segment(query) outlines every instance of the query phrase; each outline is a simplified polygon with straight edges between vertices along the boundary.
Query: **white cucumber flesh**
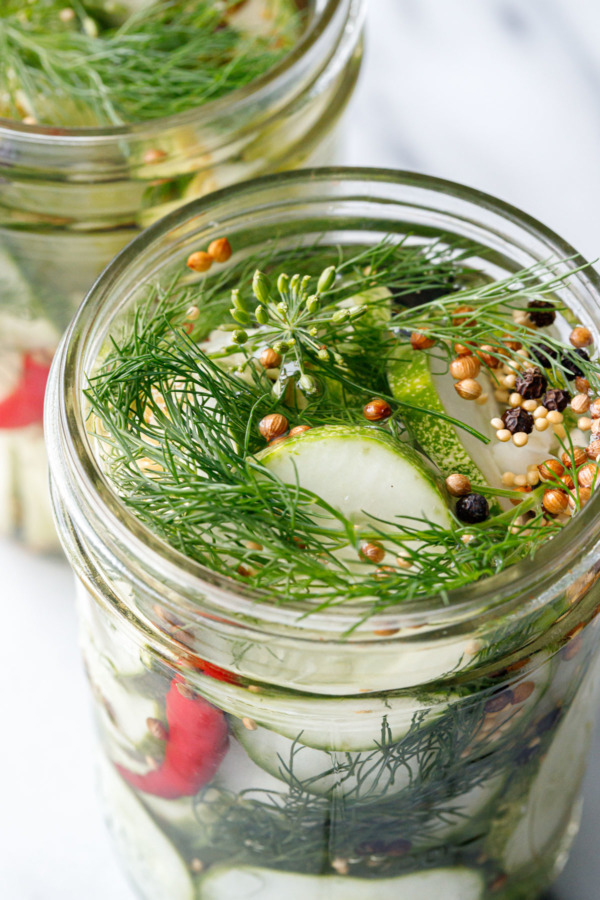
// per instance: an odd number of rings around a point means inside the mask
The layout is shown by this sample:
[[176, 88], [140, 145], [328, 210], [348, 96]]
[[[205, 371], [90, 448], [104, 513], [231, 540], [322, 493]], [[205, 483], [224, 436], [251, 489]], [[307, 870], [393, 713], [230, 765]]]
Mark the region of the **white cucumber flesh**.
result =
[[103, 760], [100, 772], [101, 791], [108, 811], [108, 823], [121, 854], [139, 890], [147, 900], [195, 900], [197, 896], [194, 880], [185, 862], [172, 843], [153, 820], [149, 813], [109, 762]]
[[536, 464], [556, 447], [556, 439], [551, 428], [544, 432], [533, 431], [526, 447], [516, 447], [512, 441], [498, 442], [490, 419], [500, 416], [502, 411], [493, 396], [491, 382], [483, 373], [479, 380], [485, 380], [488, 399], [483, 405], [462, 399], [457, 394], [445, 362], [431, 353], [415, 350], [409, 345], [400, 345], [387, 369], [391, 392], [398, 400], [436, 412], [445, 413], [473, 428], [490, 439], [491, 443], [487, 445], [465, 430], [432, 415], [407, 408], [403, 411], [404, 418], [415, 438], [445, 475], [455, 471], [464, 474], [475, 484], [502, 488], [502, 474], [508, 470], [516, 474], [525, 474], [529, 465]]
[[304, 745], [331, 751], [365, 751], [377, 749], [385, 741], [400, 741], [411, 729], [415, 716], [419, 715], [422, 728], [444, 713], [453, 698], [445, 696], [444, 701], [434, 698], [430, 704], [410, 696], [387, 696], [336, 697], [312, 696], [262, 690], [258, 693], [206, 677], [201, 683], [202, 694], [217, 707], [241, 720], [246, 719], [293, 740], [300, 739]]
[[[431, 364], [432, 356], [424, 351], [416, 351], [409, 345], [400, 345], [396, 350], [388, 366], [388, 380], [392, 394], [399, 401], [428, 410], [424, 413], [406, 406], [402, 411], [404, 420], [415, 438], [445, 476], [452, 472], [459, 472], [465, 475], [475, 484], [489, 481], [465, 447], [464, 431], [428, 412], [453, 414], [444, 405], [432, 375]], [[486, 446], [478, 441], [481, 450]], [[451, 388], [453, 382], [448, 374]], [[467, 408], [467, 401], [462, 401]]]
[[[263, 800], [268, 793], [279, 794], [288, 793], [288, 784], [282, 780], [276, 771], [271, 772], [254, 758], [241, 743], [233, 740], [230, 744], [227, 752], [217, 772], [213, 782], [215, 788], [236, 794], [245, 791], [257, 792], [262, 795]], [[232, 729], [236, 735], [241, 732], [250, 736], [255, 733], [246, 728], [240, 720], [232, 719]], [[258, 727], [257, 731], [265, 730]]]
[[[433, 475], [414, 451], [378, 428], [356, 425], [318, 426], [265, 450], [259, 456], [264, 465], [284, 483], [301, 486], [321, 498], [358, 526], [398, 532], [404, 527], [419, 528], [414, 519], [423, 519], [447, 529], [452, 528], [452, 519], [445, 499]], [[356, 548], [347, 545], [343, 555], [353, 562], [357, 560]], [[334, 523], [333, 517], [315, 508], [315, 513]]]
[[304, 789], [310, 793], [320, 796], [332, 796], [336, 798], [371, 798], [395, 794], [407, 787], [411, 780], [411, 774], [407, 766], [398, 767], [394, 774], [384, 763], [384, 758], [378, 751], [352, 754], [309, 747], [302, 743], [302, 734], [297, 741], [261, 727], [249, 731], [239, 720], [233, 720], [232, 730], [249, 757], [259, 766], [275, 778], [292, 785], [302, 782]]
[[377, 879], [361, 879], [348, 877], [305, 875], [251, 867], [227, 868], [219, 867], [210, 870], [200, 883], [199, 900], [280, 900], [284, 897], [288, 900], [371, 900], [375, 897], [379, 900], [431, 900], [438, 897], [448, 900], [480, 900], [483, 896], [483, 881], [478, 872], [461, 867], [430, 870], [393, 878]]

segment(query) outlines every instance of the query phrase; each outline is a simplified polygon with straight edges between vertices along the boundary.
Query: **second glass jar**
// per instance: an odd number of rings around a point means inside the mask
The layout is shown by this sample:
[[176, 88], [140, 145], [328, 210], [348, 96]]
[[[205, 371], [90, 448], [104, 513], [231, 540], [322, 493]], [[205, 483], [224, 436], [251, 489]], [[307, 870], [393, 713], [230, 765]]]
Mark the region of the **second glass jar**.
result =
[[44, 551], [58, 546], [47, 499], [47, 468], [41, 421], [44, 394], [50, 363], [63, 331], [85, 293], [106, 264], [140, 230], [189, 200], [251, 177], [307, 164], [322, 165], [334, 162], [339, 121], [355, 86], [361, 62], [364, 0], [315, 0], [309, 7], [308, 27], [298, 45], [284, 61], [259, 81], [191, 112], [130, 127], [97, 130], [38, 127], [0, 119], [0, 537], [17, 535], [32, 548]]

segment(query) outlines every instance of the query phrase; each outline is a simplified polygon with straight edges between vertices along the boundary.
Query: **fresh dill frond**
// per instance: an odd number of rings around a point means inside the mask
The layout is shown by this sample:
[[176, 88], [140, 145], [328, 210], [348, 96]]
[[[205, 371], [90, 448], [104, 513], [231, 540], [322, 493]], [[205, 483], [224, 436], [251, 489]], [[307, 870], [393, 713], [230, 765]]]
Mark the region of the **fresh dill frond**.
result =
[[[255, 32], [235, 23], [238, 4], [232, 0], [164, 0], [143, 5], [136, 13], [115, 4], [92, 3], [79, 0], [67, 8], [61, 0], [38, 0], [33, 4], [3, 4], [0, 14], [0, 115], [13, 119], [29, 118], [40, 124], [76, 127], [120, 125], [141, 122], [190, 110], [247, 85], [264, 75], [290, 50], [302, 31], [303, 15], [293, 0], [264, 0], [264, 16]], [[264, 21], [271, 21], [267, 30]]]
[[[350, 251], [321, 245], [278, 253], [272, 247], [219, 274], [191, 284], [178, 277], [167, 287], [151, 287], [132, 319], [127, 320], [89, 383], [90, 429], [98, 438], [101, 463], [126, 506], [149, 528], [184, 555], [257, 591], [265, 602], [308, 604], [313, 611], [343, 604], [355, 605], [365, 617], [393, 606], [449, 592], [494, 575], [529, 557], [564, 526], [541, 511], [544, 484], [525, 494], [507, 488], [473, 485], [484, 494], [514, 500], [518, 505], [493, 515], [475, 528], [458, 521], [448, 530], [424, 518], [377, 519], [376, 510], [369, 510], [369, 523], [359, 526], [299, 483], [283, 484], [257, 457], [265, 444], [257, 425], [266, 416], [279, 414], [311, 426], [361, 422], [364, 399], [375, 394], [395, 403], [386, 382], [386, 366], [397, 344], [419, 331], [436, 337], [434, 352], [449, 353], [454, 343], [464, 339], [465, 329], [452, 318], [457, 304], [467, 300], [475, 310], [468, 340], [495, 346], [500, 359], [518, 366], [524, 358], [502, 340], [518, 335], [521, 348], [535, 348], [541, 337], [533, 328], [513, 323], [512, 310], [520, 299], [550, 297], [559, 310], [555, 295], [565, 279], [545, 276], [549, 266], [540, 265], [495, 283], [475, 275], [468, 265], [468, 253], [462, 246], [415, 246], [406, 238]], [[571, 358], [580, 362], [592, 384], [598, 385], [598, 362], [581, 359], [569, 345], [543, 335], [543, 343], [557, 347], [557, 359], [548, 380], [558, 388]], [[376, 569], [359, 558], [363, 541], [382, 541], [398, 555], [399, 564]], [[274, 381], [256, 357], [267, 344], [280, 348], [281, 370]], [[398, 441], [403, 435], [401, 402], [384, 427]], [[361, 315], [337, 315], [351, 297]], [[340, 549], [355, 548], [357, 563], [350, 565]], [[478, 436], [478, 431], [448, 415], [448, 421]], [[582, 501], [578, 486], [571, 493], [575, 512]], [[210, 351], [215, 332], [222, 336], [218, 351]], [[203, 312], [187, 322], [190, 307]], [[446, 415], [423, 408], [422, 415]], [[307, 274], [287, 277], [296, 268]], [[379, 297], [373, 290], [382, 287], [387, 291]]]

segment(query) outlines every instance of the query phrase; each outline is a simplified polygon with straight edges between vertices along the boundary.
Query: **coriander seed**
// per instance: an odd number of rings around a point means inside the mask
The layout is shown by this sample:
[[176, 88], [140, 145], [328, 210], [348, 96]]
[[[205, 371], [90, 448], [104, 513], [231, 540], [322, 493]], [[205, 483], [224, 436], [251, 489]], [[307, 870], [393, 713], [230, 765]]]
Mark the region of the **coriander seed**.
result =
[[360, 545], [360, 556], [370, 562], [377, 564], [383, 560], [385, 556], [385, 550], [383, 546], [376, 542], [366, 542]]
[[281, 437], [288, 429], [288, 421], [285, 416], [276, 413], [265, 416], [259, 423], [259, 430], [261, 434], [267, 441], [271, 441], [276, 438]]
[[194, 271], [202, 273], [207, 271], [212, 267], [213, 259], [210, 254], [203, 251], [196, 251], [189, 256], [187, 260], [187, 266]]
[[543, 481], [546, 481], [561, 477], [564, 473], [564, 466], [556, 459], [549, 458], [537, 467], [540, 475]]
[[458, 473], [453, 473], [446, 478], [445, 482], [448, 492], [453, 496], [458, 497], [465, 496], [471, 493], [471, 484], [469, 480], [465, 475]]
[[550, 488], [545, 491], [542, 502], [543, 508], [549, 513], [553, 515], [557, 515], [565, 511], [568, 505], [568, 497], [565, 492], [557, 488]]
[[273, 347], [267, 347], [261, 354], [259, 358], [260, 364], [266, 369], [278, 368], [282, 362], [282, 357]]
[[[471, 378], [466, 378], [455, 383], [454, 387], [457, 392], [463, 399], [473, 401], [477, 399], [482, 394], [482, 387], [479, 382]], [[465, 358], [470, 360], [470, 357]]]
[[590, 346], [593, 342], [593, 337], [591, 332], [588, 328], [581, 326], [577, 326], [572, 331], [569, 338], [571, 344], [576, 348], [581, 348]]
[[229, 241], [226, 237], [222, 237], [211, 242], [208, 248], [208, 253], [215, 262], [223, 264], [231, 258], [232, 254], [232, 248]]
[[573, 447], [572, 454], [566, 451], [561, 454], [561, 460], [564, 466], [569, 469], [573, 467], [573, 465], [577, 468], [585, 464], [587, 460], [587, 452], [584, 448], [578, 447]]
[[480, 372], [481, 366], [480, 360], [475, 356], [466, 356], [458, 357], [451, 362], [449, 369], [451, 376], [458, 381], [465, 379], [475, 379]]
[[381, 421], [389, 418], [392, 414], [392, 409], [388, 402], [380, 398], [375, 398], [363, 407], [363, 416], [369, 421]]
[[598, 479], [599, 471], [598, 464], [590, 462], [578, 470], [577, 479], [580, 487], [590, 488], [595, 486]]
[[436, 341], [426, 335], [419, 332], [413, 332], [411, 335], [410, 342], [413, 349], [418, 350], [425, 350], [435, 346]]

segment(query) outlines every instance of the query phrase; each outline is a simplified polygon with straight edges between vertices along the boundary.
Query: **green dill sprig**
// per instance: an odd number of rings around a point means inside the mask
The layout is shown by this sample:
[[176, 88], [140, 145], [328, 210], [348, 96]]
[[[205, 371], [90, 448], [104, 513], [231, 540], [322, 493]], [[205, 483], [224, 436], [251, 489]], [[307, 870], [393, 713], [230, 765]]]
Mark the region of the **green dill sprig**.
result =
[[234, 26], [236, 3], [231, 0], [218, 4], [205, 0], [171, 0], [149, 4], [133, 14], [123, 5], [120, 15], [117, 4], [110, 5], [76, 0], [70, 7], [59, 0], [39, 0], [29, 5], [10, 3], [0, 10], [0, 114], [17, 120], [27, 116], [42, 124], [73, 126], [119, 125], [177, 114], [218, 98], [259, 78], [277, 63], [296, 41], [302, 26], [302, 15], [291, 0], [281, 0], [269, 35], [247, 33]]
[[[253, 325], [255, 329], [260, 329], [260, 339], [268, 344], [281, 358], [280, 373], [272, 389], [277, 396], [284, 395], [294, 371], [297, 387], [308, 395], [317, 394], [319, 387], [318, 382], [308, 370], [307, 365], [331, 361], [338, 366], [344, 366], [343, 356], [337, 350], [329, 351], [327, 343], [339, 344], [342, 324], [354, 322], [368, 311], [366, 304], [358, 304], [345, 309], [324, 299], [336, 280], [336, 267], [330, 266], [321, 272], [314, 292], [309, 291], [312, 276], [296, 274], [291, 277], [282, 272], [277, 279], [276, 294], [266, 274], [257, 269], [253, 278], [253, 292], [258, 304], [253, 311], [238, 289], [232, 291], [233, 307], [230, 311], [234, 320], [245, 327]], [[249, 341], [249, 335], [240, 329], [232, 335], [235, 344], [244, 345]], [[295, 364], [292, 370], [288, 364], [290, 354]]]
[[[166, 318], [164, 331], [157, 328], [154, 334], [137, 333], [130, 346], [113, 350], [102, 372], [91, 380], [88, 394], [107, 472], [128, 507], [156, 533], [181, 552], [220, 573], [256, 588], [271, 602], [310, 601], [315, 609], [342, 603], [362, 602], [374, 609], [459, 587], [497, 572], [530, 553], [549, 534], [533, 526], [529, 541], [507, 531], [504, 521], [490, 525], [465, 544], [463, 527], [449, 532], [424, 520], [402, 518], [357, 529], [356, 525], [299, 485], [284, 485], [253, 457], [260, 446], [256, 424], [263, 415], [276, 409], [271, 391], [257, 396], [255, 387], [224, 371], [209, 360], [185, 334], [171, 332]], [[404, 557], [403, 566], [381, 575], [366, 563], [351, 570], [335, 552], [350, 544], [358, 553], [363, 540], [382, 539]]]
[[[557, 313], [570, 313], [557, 298], [557, 293], [573, 275], [582, 269], [575, 269], [558, 276], [552, 274], [552, 261], [548, 260], [518, 272], [504, 279], [468, 287], [458, 295], [450, 294], [408, 309], [400, 309], [393, 316], [392, 327], [405, 332], [408, 337], [412, 331], [436, 340], [434, 352], [449, 361], [455, 356], [454, 345], [466, 343], [476, 348], [486, 345], [486, 353], [499, 364], [511, 366], [517, 373], [523, 360], [518, 351], [522, 349], [535, 358], [536, 352], [547, 348], [549, 352], [544, 356], [546, 370], [550, 384], [555, 387], [567, 387], [572, 377], [568, 366], [574, 364], [583, 371], [594, 392], [600, 391], [600, 374], [597, 361], [582, 358], [571, 345], [531, 325], [518, 323], [511, 317], [514, 311], [527, 312], [523, 302], [542, 300]], [[453, 310], [459, 306], [471, 306], [473, 314], [463, 313], [459, 316], [453, 316]], [[496, 378], [494, 369], [488, 367], [487, 371], [493, 382]]]
[[[154, 532], [187, 556], [257, 591], [265, 602], [307, 604], [313, 611], [343, 604], [355, 605], [362, 620], [391, 606], [436, 595], [441, 597], [535, 555], [537, 548], [560, 531], [562, 524], [541, 514], [542, 486], [528, 494], [482, 485], [481, 493], [522, 502], [474, 527], [458, 522], [448, 531], [424, 519], [379, 520], [374, 509], [361, 528], [297, 483], [283, 484], [256, 457], [264, 446], [257, 424], [266, 415], [279, 412], [294, 424], [317, 425], [364, 421], [361, 410], [366, 396], [388, 397], [386, 366], [396, 344], [419, 328], [436, 334], [440, 353], [466, 331], [453, 323], [452, 310], [467, 297], [475, 310], [468, 339], [498, 341], [499, 356], [507, 350], [502, 340], [512, 322], [516, 279], [538, 297], [552, 295], [563, 280], [543, 281], [541, 266], [491, 286], [462, 265], [462, 249], [434, 245], [417, 249], [406, 239], [348, 253], [318, 244], [281, 254], [273, 245], [229, 269], [190, 284], [179, 275], [166, 287], [151, 287], [132, 318], [127, 318], [89, 386], [90, 426], [101, 442], [100, 461], [127, 507]], [[287, 390], [273, 390], [273, 379], [256, 358], [267, 345], [281, 350], [283, 376], [297, 383], [305, 375], [320, 383], [318, 392], [307, 391], [302, 404]], [[380, 541], [398, 562], [379, 568], [359, 557], [364, 541]], [[371, 294], [402, 279], [410, 286], [390, 316], [390, 289]], [[232, 337], [223, 350], [204, 354], [216, 327]], [[384, 426], [392, 436], [402, 432], [402, 406], [389, 399], [396, 410]], [[535, 329], [523, 328], [532, 343], [541, 339]], [[581, 499], [575, 486], [572, 499], [576, 512]], [[285, 273], [295, 269], [309, 274], [290, 278]], [[188, 323], [190, 309], [203, 312]], [[336, 314], [361, 309], [353, 318]], [[327, 354], [318, 355], [325, 334]], [[349, 565], [347, 549], [353, 550], [355, 561]], [[458, 427], [465, 424], [441, 414]]]
[[[409, 732], [396, 742], [384, 716], [380, 740], [373, 751], [358, 753], [320, 750], [319, 758], [329, 755], [331, 763], [311, 776], [300, 777], [304, 757], [315, 752], [302, 744], [302, 734], [291, 744], [288, 757], [279, 756], [280, 777], [289, 786], [278, 791], [250, 788], [237, 794], [209, 788], [194, 798], [200, 820], [205, 820], [207, 810], [214, 809], [212, 829], [202, 835], [202, 857], [216, 864], [226, 853], [243, 863], [267, 866], [289, 871], [324, 873], [336, 872], [341, 860], [358, 878], [389, 877], [414, 869], [416, 858], [420, 868], [456, 862], [439, 838], [446, 831], [459, 828], [470, 845], [466, 852], [477, 854], [487, 833], [477, 815], [465, 810], [464, 801], [472, 792], [492, 786], [502, 776], [506, 786], [522, 778], [523, 731], [521, 710], [516, 709], [491, 729], [484, 709], [492, 693], [483, 689], [476, 695], [451, 703], [432, 724], [425, 713], [415, 713]], [[552, 734], [542, 733], [532, 768], [545, 751]], [[312, 790], [314, 784], [328, 781], [332, 786], [324, 797]], [[423, 844], [440, 847], [424, 855]]]

